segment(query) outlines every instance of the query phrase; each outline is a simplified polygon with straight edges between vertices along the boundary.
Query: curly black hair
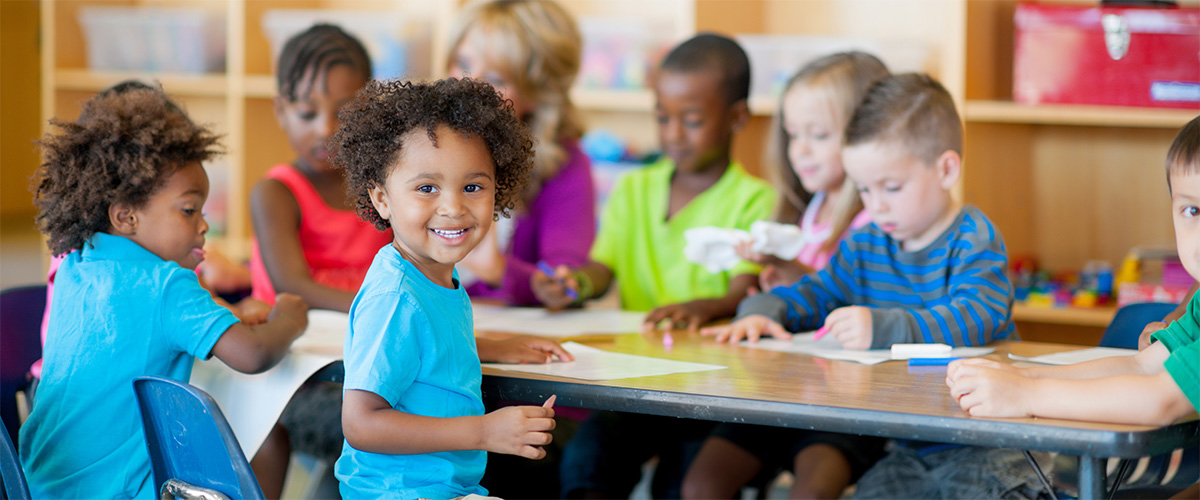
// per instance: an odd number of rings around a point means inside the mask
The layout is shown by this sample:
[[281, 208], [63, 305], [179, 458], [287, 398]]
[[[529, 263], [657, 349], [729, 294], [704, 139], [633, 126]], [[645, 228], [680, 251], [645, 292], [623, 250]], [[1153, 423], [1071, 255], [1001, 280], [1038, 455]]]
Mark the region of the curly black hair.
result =
[[329, 140], [333, 166], [345, 169], [348, 194], [355, 199], [357, 212], [361, 218], [383, 231], [391, 226], [375, 209], [370, 199], [370, 188], [383, 185], [403, 147], [404, 138], [411, 132], [424, 129], [436, 147], [436, 129], [442, 124], [463, 135], [481, 137], [493, 159], [497, 185], [494, 218], [509, 217], [530, 179], [533, 162], [533, 141], [526, 125], [514, 115], [511, 101], [506, 100], [489, 84], [479, 80], [450, 78], [427, 83], [393, 80], [371, 81], [339, 113], [340, 128]]
[[141, 208], [171, 174], [187, 164], [206, 161], [219, 154], [218, 137], [205, 127], [196, 124], [159, 88], [133, 82], [123, 82], [85, 101], [79, 118], [71, 122], [52, 119], [50, 123], [59, 129], [59, 133], [49, 133], [38, 143], [44, 154], [44, 159], [34, 176], [34, 201], [39, 211], [36, 220], [39, 228], [47, 237], [51, 253], [58, 255], [81, 248], [94, 233], [111, 230], [108, 212], [110, 206], [119, 203]]

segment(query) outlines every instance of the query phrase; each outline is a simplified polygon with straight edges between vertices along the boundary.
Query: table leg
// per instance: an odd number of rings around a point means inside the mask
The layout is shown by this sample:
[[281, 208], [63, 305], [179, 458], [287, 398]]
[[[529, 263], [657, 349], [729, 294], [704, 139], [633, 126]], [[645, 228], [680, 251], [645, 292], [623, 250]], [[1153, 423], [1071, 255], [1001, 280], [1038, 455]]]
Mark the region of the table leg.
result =
[[1106, 479], [1105, 458], [1083, 455], [1079, 457], [1079, 468], [1078, 491], [1080, 499], [1100, 499], [1104, 498], [1106, 491], [1105, 485]]

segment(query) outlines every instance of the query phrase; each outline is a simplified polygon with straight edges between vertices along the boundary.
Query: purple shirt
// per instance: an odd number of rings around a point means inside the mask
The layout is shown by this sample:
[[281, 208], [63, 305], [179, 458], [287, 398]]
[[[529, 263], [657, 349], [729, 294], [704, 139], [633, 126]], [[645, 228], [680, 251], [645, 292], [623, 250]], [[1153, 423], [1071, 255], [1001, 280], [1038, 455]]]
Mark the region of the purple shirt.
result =
[[577, 267], [586, 263], [596, 230], [594, 190], [589, 159], [580, 150], [575, 141], [563, 144], [568, 157], [558, 174], [546, 181], [528, 208], [516, 218], [512, 239], [505, 253], [506, 267], [501, 286], [494, 288], [480, 281], [467, 288], [469, 296], [501, 299], [512, 305], [540, 305], [531, 288], [530, 281], [540, 259], [551, 266], [566, 265]]

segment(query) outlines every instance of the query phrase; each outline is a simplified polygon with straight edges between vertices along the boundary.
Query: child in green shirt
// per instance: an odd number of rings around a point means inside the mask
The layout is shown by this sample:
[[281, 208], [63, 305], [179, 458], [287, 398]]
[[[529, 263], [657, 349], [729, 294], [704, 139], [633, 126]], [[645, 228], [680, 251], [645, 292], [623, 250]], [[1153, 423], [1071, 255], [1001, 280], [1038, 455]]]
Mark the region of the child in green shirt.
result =
[[549, 308], [563, 308], [604, 294], [615, 279], [618, 283], [622, 309], [649, 312], [645, 323], [696, 327], [712, 319], [731, 316], [748, 289], [757, 282], [757, 267], [747, 262], [727, 272], [713, 273], [683, 258], [684, 231], [704, 225], [747, 230], [752, 222], [770, 217], [775, 195], [768, 183], [751, 176], [730, 158], [733, 134], [748, 121], [749, 61], [735, 41], [713, 34], [701, 34], [676, 47], [664, 60], [655, 88], [655, 111], [664, 158], [657, 163], [619, 179], [601, 217], [599, 231], [589, 256], [592, 261], [577, 269], [559, 265], [553, 277], [535, 272], [531, 280], [536, 296]]
[[[604, 211], [589, 262], [576, 270], [560, 265], [551, 276], [535, 272], [530, 282], [540, 301], [550, 308], [563, 308], [604, 294], [615, 279], [618, 283], [622, 308], [649, 312], [644, 325], [696, 327], [710, 320], [732, 315], [749, 288], [757, 283], [757, 267], [747, 263], [723, 273], [714, 273], [684, 259], [685, 230], [708, 226], [748, 230], [752, 222], [768, 218], [774, 205], [774, 192], [766, 182], [752, 177], [731, 158], [732, 137], [748, 121], [749, 61], [743, 49], [733, 39], [713, 34], [700, 34], [675, 47], [665, 58], [654, 86], [659, 137], [665, 158], [658, 163], [623, 177], [616, 185]], [[642, 463], [656, 455], [660, 457], [653, 494], [657, 498], [677, 498], [684, 470], [713, 423], [625, 413], [599, 412], [584, 422], [564, 450], [560, 477], [563, 497], [626, 498], [640, 477]]]

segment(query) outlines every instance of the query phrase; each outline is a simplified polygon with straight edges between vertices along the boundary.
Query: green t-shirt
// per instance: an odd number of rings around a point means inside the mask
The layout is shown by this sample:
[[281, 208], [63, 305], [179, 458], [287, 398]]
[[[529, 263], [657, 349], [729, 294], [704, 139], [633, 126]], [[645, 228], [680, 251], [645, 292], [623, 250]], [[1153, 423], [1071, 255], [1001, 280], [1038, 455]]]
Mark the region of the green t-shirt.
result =
[[1194, 409], [1200, 410], [1200, 294], [1196, 294], [1188, 305], [1186, 313], [1166, 328], [1152, 334], [1152, 339], [1161, 342], [1171, 354], [1164, 363], [1164, 367], [1186, 396]]
[[597, 236], [590, 253], [591, 260], [608, 266], [618, 283], [622, 307], [627, 310], [646, 311], [665, 305], [726, 295], [731, 277], [758, 271], [758, 267], [745, 261], [726, 273], [711, 273], [702, 266], [690, 262], [684, 257], [685, 231], [697, 227], [712, 226], [748, 230], [752, 222], [769, 218], [776, 195], [767, 183], [746, 173], [735, 161], [714, 185], [694, 198], [667, 221], [670, 187], [674, 164], [667, 158], [659, 162], [621, 177], [617, 182], [603, 211]]

